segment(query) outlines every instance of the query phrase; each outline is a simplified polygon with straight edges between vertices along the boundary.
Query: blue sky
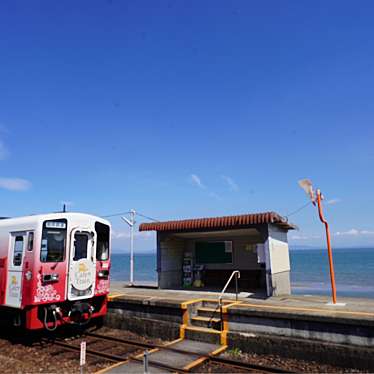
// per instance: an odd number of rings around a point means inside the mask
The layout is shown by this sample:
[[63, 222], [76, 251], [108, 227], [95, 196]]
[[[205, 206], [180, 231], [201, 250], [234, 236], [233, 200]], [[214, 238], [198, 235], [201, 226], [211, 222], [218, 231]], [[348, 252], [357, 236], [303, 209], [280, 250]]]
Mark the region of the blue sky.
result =
[[[59, 210], [63, 201], [71, 202], [70, 209], [104, 215], [133, 208], [158, 219], [224, 215], [272, 210], [286, 215], [303, 205], [308, 199], [296, 183], [307, 176], [321, 188], [329, 202], [326, 208], [336, 246], [374, 245], [373, 195], [374, 127], [374, 48], [374, 3], [370, 1], [353, 2], [341, 1], [118, 1], [5, 1], [0, 4], [0, 215], [19, 215]], [[322, 245], [323, 230], [313, 207], [309, 207], [290, 217], [301, 229], [289, 235], [293, 245]], [[115, 248], [127, 248], [127, 229], [118, 218], [113, 218]], [[154, 236], [137, 236], [137, 248], [144, 250], [155, 247]]]

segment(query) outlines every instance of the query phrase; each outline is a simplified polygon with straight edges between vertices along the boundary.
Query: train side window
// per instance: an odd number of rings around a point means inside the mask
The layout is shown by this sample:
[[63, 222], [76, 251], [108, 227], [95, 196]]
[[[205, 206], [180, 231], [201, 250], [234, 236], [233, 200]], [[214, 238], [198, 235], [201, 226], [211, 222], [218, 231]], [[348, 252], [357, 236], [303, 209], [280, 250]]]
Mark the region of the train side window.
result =
[[109, 253], [110, 231], [110, 227], [107, 225], [103, 224], [99, 222], [95, 222], [95, 230], [97, 234], [96, 259], [100, 261], [105, 261], [109, 259]]
[[28, 251], [32, 251], [33, 250], [34, 242], [34, 232], [29, 232], [28, 237], [28, 245], [27, 247]]
[[16, 236], [15, 238], [13, 256], [13, 265], [16, 266], [20, 266], [22, 262], [22, 258], [24, 245], [24, 237], [22, 236]]

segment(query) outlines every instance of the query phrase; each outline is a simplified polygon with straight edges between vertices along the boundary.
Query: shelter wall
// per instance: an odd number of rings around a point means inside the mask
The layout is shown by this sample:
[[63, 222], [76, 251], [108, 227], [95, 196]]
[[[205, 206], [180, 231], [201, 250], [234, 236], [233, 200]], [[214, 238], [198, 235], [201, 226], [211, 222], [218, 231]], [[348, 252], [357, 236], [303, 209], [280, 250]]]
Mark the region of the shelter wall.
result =
[[[257, 237], [238, 237], [232, 236], [222, 237], [216, 236], [213, 241], [232, 241], [232, 256], [233, 262], [225, 264], [205, 264], [206, 269], [211, 270], [223, 269], [230, 270], [252, 270], [261, 269], [259, 262], [258, 264], [256, 245], [260, 243], [261, 238]], [[195, 256], [195, 250], [196, 242], [203, 240], [204, 239], [195, 239], [186, 241], [186, 250], [192, 252]]]
[[289, 250], [287, 236], [287, 232], [274, 225], [269, 224], [268, 227], [269, 236], [265, 246], [266, 256], [267, 282], [267, 294], [276, 296], [287, 295], [291, 294], [290, 275], [290, 267]]
[[183, 258], [185, 246], [184, 240], [174, 238], [166, 236], [161, 236], [158, 240], [158, 283], [160, 288], [180, 288], [182, 285], [182, 272]]
[[[198, 237], [198, 232], [193, 239], [176, 237], [171, 233], [158, 233], [158, 248], [157, 255], [159, 288], [163, 289], [168, 288], [183, 288], [183, 261], [187, 253], [192, 253], [193, 265], [203, 265], [203, 283], [208, 288], [217, 289], [221, 289], [231, 274], [232, 270], [241, 270], [241, 276], [239, 284], [242, 291], [256, 291], [261, 290], [266, 294], [266, 277], [265, 264], [259, 263], [257, 251], [258, 244], [263, 244], [263, 237], [260, 232], [253, 232], [248, 236], [223, 235], [218, 232], [213, 237], [207, 238], [203, 236]], [[226, 241], [232, 241], [232, 263], [214, 263], [198, 264], [196, 260], [196, 243], [201, 241], [205, 242]]]

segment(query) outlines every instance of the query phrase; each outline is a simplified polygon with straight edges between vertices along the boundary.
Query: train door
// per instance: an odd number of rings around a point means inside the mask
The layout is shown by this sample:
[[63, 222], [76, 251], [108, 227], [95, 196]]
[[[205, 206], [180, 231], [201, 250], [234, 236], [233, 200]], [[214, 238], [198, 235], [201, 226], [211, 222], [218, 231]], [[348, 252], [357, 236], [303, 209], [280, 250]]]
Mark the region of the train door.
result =
[[69, 265], [68, 300], [74, 300], [85, 299], [93, 297], [95, 288], [96, 274], [96, 256], [95, 249], [96, 233], [83, 229], [76, 229], [72, 231], [71, 238], [71, 243]]
[[5, 304], [11, 307], [20, 308], [22, 301], [22, 278], [23, 261], [26, 244], [26, 232], [15, 232], [10, 234], [10, 246], [8, 252], [8, 264], [6, 296], [6, 300]]

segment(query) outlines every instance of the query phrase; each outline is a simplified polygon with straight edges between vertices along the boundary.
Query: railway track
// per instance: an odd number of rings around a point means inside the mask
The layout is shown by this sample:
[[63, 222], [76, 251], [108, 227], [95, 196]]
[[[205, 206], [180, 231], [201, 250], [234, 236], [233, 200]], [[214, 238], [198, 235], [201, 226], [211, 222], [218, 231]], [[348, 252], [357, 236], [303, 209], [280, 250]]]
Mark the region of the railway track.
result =
[[198, 370], [202, 365], [211, 365], [215, 367], [219, 367], [219, 372], [251, 372], [274, 373], [283, 373], [290, 372], [280, 368], [265, 366], [254, 363], [243, 362], [215, 356], [211, 354], [203, 354], [197, 350], [189, 352], [173, 347], [173, 344], [166, 345], [147, 343], [133, 340], [123, 339], [91, 332], [86, 332], [84, 336], [73, 340], [67, 341], [60, 339], [44, 339], [45, 343], [52, 344], [61, 348], [66, 351], [80, 353], [80, 342], [82, 338], [87, 342], [86, 354], [96, 360], [101, 359], [108, 362], [108, 366], [114, 363], [133, 363], [142, 364], [145, 351], [153, 352], [158, 351], [166, 352], [170, 354], [184, 355], [189, 354], [196, 358], [198, 356], [197, 364], [189, 369], [178, 367], [160, 362], [151, 362], [152, 366], [167, 372], [185, 373]]

